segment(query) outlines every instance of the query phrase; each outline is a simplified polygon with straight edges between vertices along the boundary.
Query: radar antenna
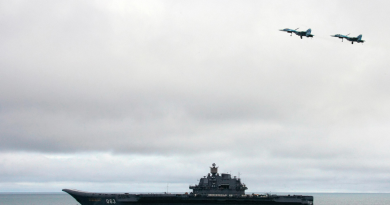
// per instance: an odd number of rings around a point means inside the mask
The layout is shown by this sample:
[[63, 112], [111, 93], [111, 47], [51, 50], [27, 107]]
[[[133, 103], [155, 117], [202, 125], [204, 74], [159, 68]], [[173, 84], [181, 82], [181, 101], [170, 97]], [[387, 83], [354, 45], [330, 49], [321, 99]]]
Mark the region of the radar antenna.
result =
[[217, 168], [215, 162], [214, 164], [213, 162], [212, 167], [210, 167], [210, 172], [214, 177], [218, 172], [218, 166]]

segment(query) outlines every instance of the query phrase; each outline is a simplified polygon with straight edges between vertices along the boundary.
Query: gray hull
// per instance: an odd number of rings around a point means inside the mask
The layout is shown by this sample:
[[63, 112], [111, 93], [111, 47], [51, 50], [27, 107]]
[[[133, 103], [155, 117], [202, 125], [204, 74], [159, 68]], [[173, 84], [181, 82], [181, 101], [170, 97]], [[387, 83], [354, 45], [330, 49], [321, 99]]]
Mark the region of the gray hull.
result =
[[224, 196], [184, 194], [128, 194], [94, 193], [68, 189], [62, 189], [76, 199], [81, 205], [127, 205], [131, 204], [154, 205], [168, 205], [172, 204], [177, 205], [213, 205], [218, 204], [245, 205], [249, 204], [272, 205], [313, 205], [313, 196], [306, 196], [296, 195], [292, 196], [270, 195], [246, 195]]

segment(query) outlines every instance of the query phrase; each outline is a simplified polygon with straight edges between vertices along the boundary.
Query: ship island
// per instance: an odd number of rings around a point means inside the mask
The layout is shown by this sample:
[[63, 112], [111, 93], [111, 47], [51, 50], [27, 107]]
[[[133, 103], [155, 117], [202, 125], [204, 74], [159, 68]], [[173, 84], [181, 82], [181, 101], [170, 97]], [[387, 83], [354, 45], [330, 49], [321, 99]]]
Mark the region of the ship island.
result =
[[250, 204], [269, 205], [313, 205], [313, 196], [293, 195], [259, 194], [245, 194], [245, 192], [248, 188], [241, 180], [235, 176], [232, 179], [231, 174], [225, 173], [218, 173], [218, 168], [214, 162], [207, 176], [200, 179], [198, 184], [188, 186], [192, 190], [190, 193], [186, 192], [184, 194], [162, 193], [137, 194], [123, 193], [98, 193], [81, 191], [73, 189], [64, 189], [62, 190], [70, 195], [78, 202], [82, 205], [105, 205], [109, 204], [122, 205], [207, 205], [223, 204], [236, 205], [246, 205]]

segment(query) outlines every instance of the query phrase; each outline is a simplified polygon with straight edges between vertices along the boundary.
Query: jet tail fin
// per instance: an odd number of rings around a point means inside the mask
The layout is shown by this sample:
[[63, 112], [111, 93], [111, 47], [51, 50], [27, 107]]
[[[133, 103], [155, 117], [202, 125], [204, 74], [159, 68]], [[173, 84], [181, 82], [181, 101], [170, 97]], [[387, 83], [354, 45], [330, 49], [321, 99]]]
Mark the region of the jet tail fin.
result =
[[362, 41], [361, 38], [362, 40], [362, 35], [360, 34], [357, 38], [358, 41]]
[[311, 33], [311, 29], [309, 28], [306, 32], [306, 36], [309, 37]]

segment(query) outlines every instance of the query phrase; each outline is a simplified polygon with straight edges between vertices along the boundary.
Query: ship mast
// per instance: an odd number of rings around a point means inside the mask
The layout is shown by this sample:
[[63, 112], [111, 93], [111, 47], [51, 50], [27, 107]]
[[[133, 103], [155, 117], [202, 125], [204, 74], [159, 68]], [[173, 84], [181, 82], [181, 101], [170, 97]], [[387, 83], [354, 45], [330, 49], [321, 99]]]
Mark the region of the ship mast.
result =
[[215, 162], [214, 164], [213, 162], [212, 167], [210, 167], [210, 173], [213, 175], [211, 176], [215, 176], [218, 172], [218, 166], [217, 168]]

